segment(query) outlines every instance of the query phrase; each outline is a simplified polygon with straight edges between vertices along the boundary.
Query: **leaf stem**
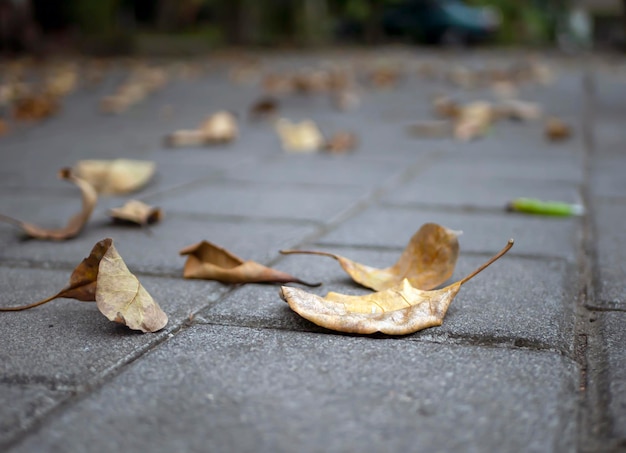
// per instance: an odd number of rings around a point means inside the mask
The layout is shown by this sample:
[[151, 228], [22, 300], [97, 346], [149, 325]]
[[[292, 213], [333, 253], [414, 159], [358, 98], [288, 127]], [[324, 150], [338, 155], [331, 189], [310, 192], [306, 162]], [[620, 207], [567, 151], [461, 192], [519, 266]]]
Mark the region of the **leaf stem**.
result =
[[0, 307], [0, 312], [17, 311], [21, 311], [36, 307], [42, 305], [55, 299], [59, 297], [59, 293], [48, 298], [34, 303], [22, 306], [12, 307]]
[[336, 259], [338, 259], [337, 255], [331, 253], [319, 251], [297, 250], [280, 250], [279, 253], [287, 255], [288, 254], [305, 254], [323, 256], [330, 257]]
[[23, 222], [11, 217], [1, 214], [0, 215], [0, 221], [3, 222], [8, 223], [17, 227], [22, 228], [23, 226]]
[[465, 283], [474, 277], [500, 258], [507, 252], [511, 249], [514, 243], [514, 239], [509, 239], [507, 245], [499, 252], [485, 263], [480, 266], [471, 273], [462, 279], [459, 283], [461, 285]]

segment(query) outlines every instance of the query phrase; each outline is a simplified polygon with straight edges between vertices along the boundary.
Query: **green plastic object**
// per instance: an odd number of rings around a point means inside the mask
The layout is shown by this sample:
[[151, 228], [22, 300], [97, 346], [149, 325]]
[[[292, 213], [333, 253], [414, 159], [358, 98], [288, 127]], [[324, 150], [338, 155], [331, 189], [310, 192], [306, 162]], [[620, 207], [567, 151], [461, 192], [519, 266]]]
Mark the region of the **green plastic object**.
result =
[[584, 214], [584, 207], [579, 204], [575, 204], [553, 201], [543, 201], [538, 199], [526, 198], [518, 198], [508, 203], [507, 210], [511, 211], [550, 216], [576, 216]]

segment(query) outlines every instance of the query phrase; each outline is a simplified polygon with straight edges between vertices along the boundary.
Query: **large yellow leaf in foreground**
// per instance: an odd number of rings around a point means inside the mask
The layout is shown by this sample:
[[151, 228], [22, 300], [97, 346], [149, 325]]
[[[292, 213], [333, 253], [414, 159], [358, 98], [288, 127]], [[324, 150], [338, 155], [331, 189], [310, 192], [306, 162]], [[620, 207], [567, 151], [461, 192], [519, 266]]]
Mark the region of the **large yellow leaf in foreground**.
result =
[[458, 292], [462, 284], [468, 281], [507, 252], [513, 245], [512, 238], [505, 248], [483, 265], [461, 280], [441, 289], [425, 291], [414, 288], [406, 279], [392, 288], [364, 296], [353, 296], [330, 292], [324, 298], [297, 288], [282, 286], [280, 295], [297, 314], [322, 327], [341, 332], [364, 334], [379, 332], [391, 335], [403, 335], [413, 333], [426, 328], [441, 325], [450, 304]]

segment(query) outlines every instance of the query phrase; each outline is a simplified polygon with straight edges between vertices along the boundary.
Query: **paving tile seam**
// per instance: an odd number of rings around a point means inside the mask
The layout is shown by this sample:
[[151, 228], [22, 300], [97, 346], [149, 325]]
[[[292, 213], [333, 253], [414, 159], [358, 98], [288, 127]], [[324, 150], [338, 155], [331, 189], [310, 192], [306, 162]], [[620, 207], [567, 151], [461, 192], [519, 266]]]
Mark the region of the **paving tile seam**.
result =
[[587, 69], [582, 78], [582, 86], [584, 101], [581, 116], [581, 125], [584, 147], [583, 163], [584, 181], [581, 192], [583, 203], [587, 208], [587, 214], [582, 217], [582, 233], [579, 238], [578, 253], [578, 292], [576, 308], [576, 320], [574, 331], [576, 341], [574, 350], [581, 365], [579, 380], [579, 387], [581, 391], [577, 423], [579, 427], [577, 442], [579, 448], [590, 443], [596, 443], [610, 432], [610, 422], [608, 418], [608, 381], [600, 370], [605, 369], [606, 353], [599, 354], [593, 346], [599, 337], [600, 329], [597, 322], [592, 322], [595, 315], [586, 308], [587, 303], [595, 300], [598, 281], [597, 239], [594, 220], [596, 216], [591, 191], [592, 169], [592, 158], [595, 154], [595, 134], [596, 124], [595, 111], [598, 100], [595, 88], [595, 76], [591, 69]]
[[[320, 224], [318, 230], [308, 235], [305, 235], [299, 243], [295, 243], [292, 248], [296, 249], [309, 244], [313, 244], [348, 220], [355, 217], [367, 209], [380, 201], [380, 199], [393, 190], [406, 183], [419, 172], [424, 160], [436, 159], [434, 151], [426, 155], [421, 156], [411, 165], [402, 172], [389, 179], [386, 183], [370, 191], [355, 202], [349, 207], [340, 212], [326, 222]], [[269, 264], [274, 265], [282, 256], [278, 256]]]
[[[329, 330], [311, 323], [310, 328], [292, 328], [267, 325], [251, 322], [239, 322], [235, 319], [229, 323], [229, 316], [218, 315], [220, 319], [211, 319], [211, 307], [205, 310], [204, 317], [196, 317], [186, 325], [187, 327], [202, 326], [211, 326], [234, 327], [252, 329], [338, 336], [356, 338], [366, 338], [373, 341], [380, 340], [389, 340], [455, 346], [495, 348], [499, 349], [520, 350], [554, 354], [566, 359], [580, 367], [581, 365], [569, 351], [553, 347], [541, 342], [519, 337], [462, 335], [440, 334], [425, 329], [416, 334], [398, 337], [379, 333], [368, 335], [353, 335]], [[219, 301], [213, 305], [218, 305]]]
[[[57, 402], [38, 416], [31, 419], [25, 428], [21, 429], [5, 442], [0, 444], [0, 448], [9, 449], [17, 445], [29, 436], [35, 433], [56, 415], [70, 409], [92, 393], [103, 387], [113, 379], [125, 371], [125, 369], [180, 333], [191, 326], [190, 321], [197, 313], [208, 308], [216, 302], [212, 302], [202, 306], [190, 314], [189, 318], [173, 325], [169, 325], [163, 330], [155, 334], [153, 340], [138, 347], [121, 359], [102, 370], [95, 376], [85, 383], [76, 383], [67, 387], [71, 394]], [[54, 386], [53, 380], [39, 379], [38, 384], [50, 383]]]

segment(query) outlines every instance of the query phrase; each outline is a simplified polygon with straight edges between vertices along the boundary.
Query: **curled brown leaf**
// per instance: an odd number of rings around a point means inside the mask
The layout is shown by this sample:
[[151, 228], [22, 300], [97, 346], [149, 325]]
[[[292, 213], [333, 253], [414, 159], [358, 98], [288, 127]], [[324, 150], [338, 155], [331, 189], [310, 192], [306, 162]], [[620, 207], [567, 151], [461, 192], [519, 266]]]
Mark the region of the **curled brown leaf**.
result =
[[393, 335], [407, 335], [426, 328], [441, 325], [449, 306], [462, 285], [479, 273], [507, 252], [513, 245], [512, 238], [503, 249], [486, 263], [461, 280], [441, 289], [425, 291], [414, 288], [406, 278], [395, 286], [382, 291], [363, 296], [352, 296], [331, 292], [324, 298], [297, 288], [282, 286], [280, 295], [289, 305], [291, 309], [306, 319], [322, 327], [336, 331], [360, 334], [371, 334], [377, 332]]
[[261, 283], [265, 282], [284, 283], [294, 282], [310, 286], [319, 286], [319, 284], [313, 284], [305, 282], [289, 274], [273, 269], [252, 261], [245, 261], [230, 252], [207, 241], [203, 241], [185, 248], [178, 253], [187, 256], [183, 274], [184, 278], [215, 280], [225, 283]]
[[112, 195], [119, 195], [137, 191], [146, 185], [155, 173], [156, 164], [151, 161], [124, 159], [116, 159], [112, 160], [83, 160], [79, 161], [74, 165], [73, 170], [79, 178], [86, 180], [101, 194]]
[[132, 223], [143, 226], [162, 221], [163, 214], [160, 208], [151, 206], [138, 200], [128, 200], [122, 207], [110, 209], [109, 214], [113, 220], [128, 223]]
[[459, 233], [437, 224], [428, 223], [423, 225], [412, 237], [398, 260], [393, 266], [383, 269], [375, 268], [355, 262], [344, 257], [330, 253], [316, 251], [282, 250], [281, 254], [310, 254], [330, 257], [336, 259], [353, 280], [366, 287], [379, 291], [396, 286], [406, 278], [413, 287], [426, 290], [431, 289], [443, 283], [452, 276], [458, 256], [459, 248], [457, 237]]
[[64, 168], [59, 171], [59, 178], [73, 183], [81, 189], [82, 197], [82, 211], [70, 218], [66, 226], [59, 229], [46, 229], [30, 223], [24, 222], [0, 214], [0, 221], [4, 221], [19, 227], [29, 236], [37, 239], [50, 240], [64, 240], [72, 238], [78, 235], [90, 217], [96, 204], [98, 197], [97, 193], [93, 186], [86, 181], [74, 175], [69, 168]]
[[20, 311], [33, 308], [59, 298], [68, 298], [84, 301], [96, 301], [99, 311], [110, 320], [123, 324], [134, 330], [140, 330], [144, 332], [154, 332], [163, 328], [167, 323], [167, 316], [149, 294], [134, 275], [129, 271], [113, 244], [112, 239], [108, 238], [98, 242], [93, 248], [89, 256], [78, 265], [71, 274], [69, 284], [55, 295], [40, 301], [27, 305], [16, 307], [0, 307], [0, 311]]

